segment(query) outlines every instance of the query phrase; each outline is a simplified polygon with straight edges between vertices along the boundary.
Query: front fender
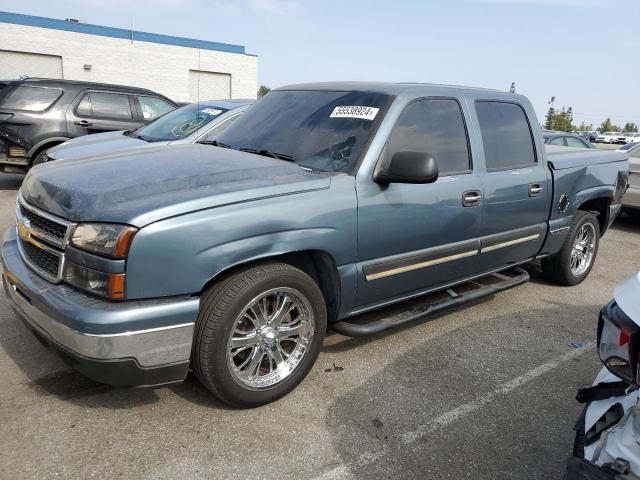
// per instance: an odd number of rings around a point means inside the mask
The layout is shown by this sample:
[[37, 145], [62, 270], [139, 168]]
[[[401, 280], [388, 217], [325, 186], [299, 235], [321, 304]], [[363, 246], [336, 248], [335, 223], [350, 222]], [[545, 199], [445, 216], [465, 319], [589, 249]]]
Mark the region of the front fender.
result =
[[338, 269], [355, 261], [356, 253], [356, 202], [353, 177], [333, 178], [330, 189], [264, 199], [210, 209], [171, 218], [145, 226], [134, 236], [127, 263], [127, 299], [148, 298], [199, 293], [207, 283], [221, 273], [235, 266], [292, 252], [314, 250], [325, 252], [332, 257]]

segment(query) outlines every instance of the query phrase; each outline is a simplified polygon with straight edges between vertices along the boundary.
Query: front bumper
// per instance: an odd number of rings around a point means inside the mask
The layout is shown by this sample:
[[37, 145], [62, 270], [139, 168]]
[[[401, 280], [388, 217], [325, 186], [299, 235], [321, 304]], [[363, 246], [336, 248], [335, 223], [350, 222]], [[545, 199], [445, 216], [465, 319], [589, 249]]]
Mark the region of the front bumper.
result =
[[598, 466], [584, 459], [573, 457], [571, 457], [568, 462], [564, 480], [621, 480], [627, 477], [618, 476], [614, 473], [611, 473], [604, 470]]
[[183, 380], [188, 370], [195, 322], [199, 306], [198, 297], [186, 297], [119, 302], [109, 302], [80, 292], [66, 285], [49, 283], [30, 269], [24, 262], [18, 250], [15, 228], [11, 228], [6, 234], [1, 248], [3, 272], [2, 281], [10, 305], [42, 342], [55, 349], [78, 370], [96, 381], [121, 386], [151, 386]]

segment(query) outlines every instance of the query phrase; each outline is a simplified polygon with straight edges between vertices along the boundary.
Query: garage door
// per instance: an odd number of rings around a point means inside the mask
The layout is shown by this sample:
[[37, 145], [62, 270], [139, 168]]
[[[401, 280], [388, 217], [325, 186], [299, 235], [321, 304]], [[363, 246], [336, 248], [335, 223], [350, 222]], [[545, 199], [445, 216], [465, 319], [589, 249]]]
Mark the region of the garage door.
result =
[[190, 100], [193, 102], [200, 100], [227, 99], [231, 98], [231, 75], [227, 74], [193, 70], [189, 70], [190, 94]]
[[23, 52], [0, 50], [0, 79], [11, 79], [22, 76], [63, 79], [62, 60], [60, 56], [47, 55]]

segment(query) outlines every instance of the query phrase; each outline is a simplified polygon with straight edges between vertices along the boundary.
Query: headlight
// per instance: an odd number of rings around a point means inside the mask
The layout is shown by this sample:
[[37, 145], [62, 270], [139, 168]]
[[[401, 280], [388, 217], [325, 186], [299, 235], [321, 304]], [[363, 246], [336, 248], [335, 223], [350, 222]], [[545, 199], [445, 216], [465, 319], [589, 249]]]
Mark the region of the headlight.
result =
[[66, 262], [64, 272], [64, 280], [69, 284], [90, 293], [114, 300], [125, 300], [125, 274], [121, 273], [117, 274], [102, 272], [70, 262]]
[[130, 244], [137, 230], [135, 227], [119, 224], [95, 223], [79, 223], [72, 235], [71, 243], [76, 247], [80, 249], [101, 255], [114, 258], [126, 258]]
[[640, 359], [640, 327], [628, 318], [614, 300], [602, 310], [598, 325], [598, 351], [601, 362], [615, 375], [631, 384], [640, 384], [640, 374], [638, 370]]

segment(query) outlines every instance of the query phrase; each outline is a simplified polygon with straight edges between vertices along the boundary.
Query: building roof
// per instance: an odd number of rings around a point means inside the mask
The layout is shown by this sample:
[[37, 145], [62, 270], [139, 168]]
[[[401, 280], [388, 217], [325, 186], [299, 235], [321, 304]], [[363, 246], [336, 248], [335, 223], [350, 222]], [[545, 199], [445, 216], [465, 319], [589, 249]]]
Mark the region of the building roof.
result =
[[104, 26], [58, 19], [13, 13], [0, 11], [0, 23], [5, 23], [52, 29], [100, 36], [125, 39], [133, 41], [138, 41], [217, 51], [240, 54], [245, 54], [245, 46], [238, 45], [179, 37]]

